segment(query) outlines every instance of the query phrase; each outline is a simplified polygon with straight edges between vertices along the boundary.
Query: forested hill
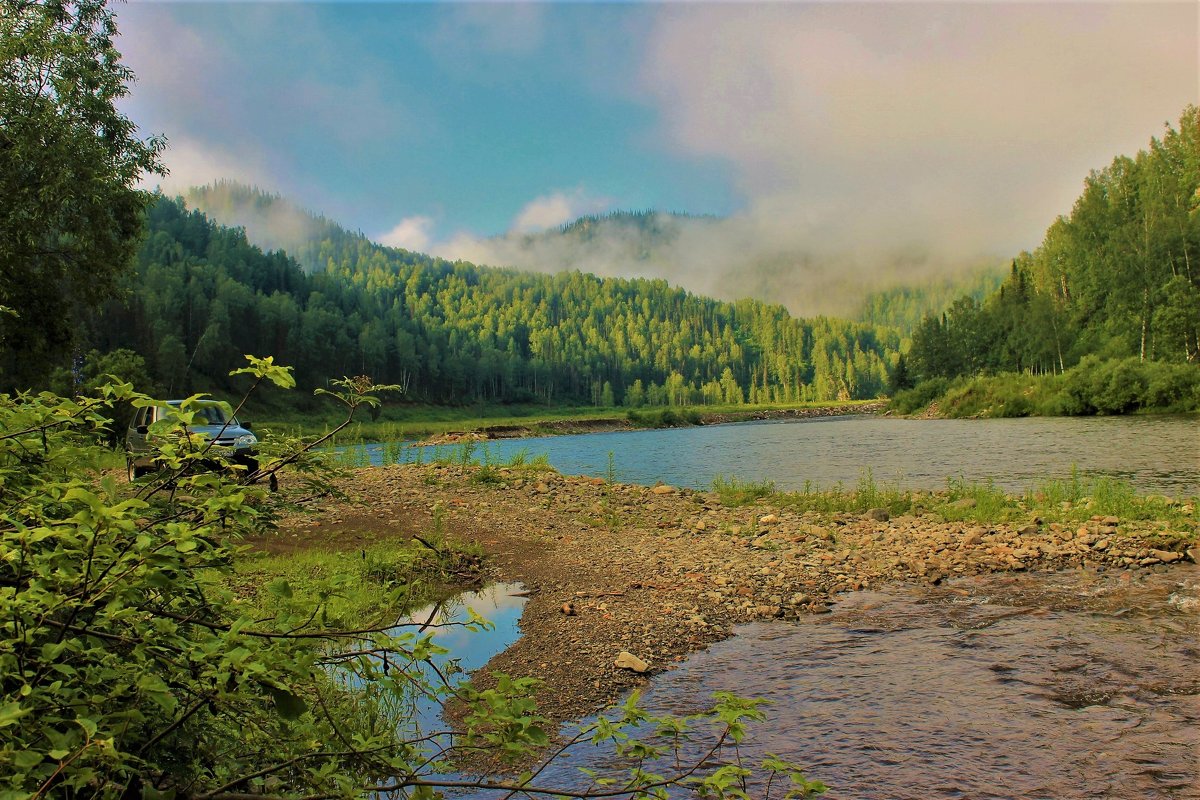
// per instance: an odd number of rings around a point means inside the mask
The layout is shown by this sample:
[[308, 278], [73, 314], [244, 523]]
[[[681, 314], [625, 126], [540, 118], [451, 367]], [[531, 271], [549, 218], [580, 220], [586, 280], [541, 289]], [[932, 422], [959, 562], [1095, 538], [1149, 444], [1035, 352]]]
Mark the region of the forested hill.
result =
[[478, 267], [384, 247], [318, 218], [298, 256], [314, 268], [307, 272], [290, 254], [264, 252], [247, 241], [243, 230], [220, 226], [178, 200], [162, 198], [148, 212], [146, 238], [128, 282], [128, 300], [108, 304], [89, 325], [84, 346], [102, 353], [126, 347], [144, 356], [151, 378], [170, 394], [220, 390], [243, 353], [267, 354], [295, 367], [301, 386], [318, 387], [334, 376], [368, 374], [378, 382], [409, 382], [411, 398], [442, 403], [531, 401], [633, 405], [874, 397], [882, 391], [900, 343], [896, 334], [873, 326], [828, 319], [798, 320], [781, 307], [753, 301], [727, 302], [696, 296], [658, 280], [600, 278], [575, 271], [551, 275]]
[[961, 297], [946, 313], [929, 315], [914, 333], [909, 366], [917, 377], [927, 379], [996, 372], [1061, 372], [1090, 355], [1106, 359], [1128, 358], [1200, 365], [1200, 108], [1186, 108], [1179, 121], [1133, 157], [1119, 156], [1107, 167], [1089, 175], [1071, 213], [1052, 223], [1039, 249], [1017, 256], [1005, 284], [981, 302], [974, 296]]

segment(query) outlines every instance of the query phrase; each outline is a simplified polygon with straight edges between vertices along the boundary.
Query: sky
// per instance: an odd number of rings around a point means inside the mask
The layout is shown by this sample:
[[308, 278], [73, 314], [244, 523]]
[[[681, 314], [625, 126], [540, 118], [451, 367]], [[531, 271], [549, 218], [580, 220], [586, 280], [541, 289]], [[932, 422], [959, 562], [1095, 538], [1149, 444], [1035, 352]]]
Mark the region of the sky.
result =
[[[1055, 216], [1068, 212], [1088, 172], [1144, 147], [1200, 95], [1200, 3], [1184, 2], [556, 3], [207, 3], [134, 1], [118, 6], [119, 48], [138, 79], [122, 109], [147, 133], [167, 136], [168, 193], [227, 177], [258, 185], [387, 244], [488, 263], [514, 258], [491, 239], [556, 227], [579, 216], [621, 209], [652, 209], [716, 215], [725, 221], [658, 266], [601, 265], [597, 272], [657, 271], [692, 288], [731, 296], [743, 282], [759, 294], [790, 292], [820, 271], [844, 284], [868, 282], [896, 263], [960, 264], [1034, 248]], [[571, 256], [560, 254], [534, 268], [554, 269]]]

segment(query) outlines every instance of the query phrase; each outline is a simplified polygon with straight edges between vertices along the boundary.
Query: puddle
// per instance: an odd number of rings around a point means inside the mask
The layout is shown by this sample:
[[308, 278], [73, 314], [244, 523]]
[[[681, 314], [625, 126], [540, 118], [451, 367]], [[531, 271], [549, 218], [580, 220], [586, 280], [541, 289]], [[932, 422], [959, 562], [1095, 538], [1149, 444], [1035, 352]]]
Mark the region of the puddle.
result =
[[[433, 644], [448, 652], [432, 654], [427, 661], [413, 661], [396, 653], [377, 659], [375, 665], [387, 674], [392, 666], [401, 667], [411, 674], [418, 672], [431, 687], [457, 686], [466, 680], [469, 673], [483, 666], [494, 656], [508, 648], [520, 637], [519, 622], [527, 599], [524, 587], [516, 583], [495, 583], [475, 592], [466, 592], [403, 615], [386, 633], [394, 637], [430, 635]], [[409, 684], [399, 687], [402, 693], [388, 692], [383, 704], [394, 715], [402, 735], [409, 737], [435, 735], [436, 742], [442, 740], [446, 727], [442, 718], [442, 701], [446, 691], [433, 695]], [[363, 691], [368, 688], [361, 678], [345, 675], [343, 679], [349, 688]]]
[[[453, 659], [461, 671], [470, 672], [483, 666], [492, 658], [516, 642], [520, 635], [519, 622], [527, 599], [524, 586], [517, 583], [495, 583], [475, 592], [468, 592], [414, 611], [398, 621], [398, 627], [389, 632], [395, 635], [412, 630], [412, 626], [427, 626], [426, 630], [432, 633], [434, 642], [450, 651], [449, 657], [441, 656], [439, 666]], [[492, 624], [490, 629], [471, 630], [464, 626], [471, 618], [471, 612]]]

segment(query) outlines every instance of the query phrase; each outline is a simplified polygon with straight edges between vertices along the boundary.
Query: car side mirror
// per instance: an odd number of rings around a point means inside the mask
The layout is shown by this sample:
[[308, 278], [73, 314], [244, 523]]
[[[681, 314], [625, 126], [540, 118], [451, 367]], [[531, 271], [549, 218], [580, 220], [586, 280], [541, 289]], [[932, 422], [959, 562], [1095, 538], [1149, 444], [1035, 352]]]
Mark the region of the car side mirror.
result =
[[241, 427], [248, 431], [252, 430], [252, 425], [249, 421], [239, 420]]

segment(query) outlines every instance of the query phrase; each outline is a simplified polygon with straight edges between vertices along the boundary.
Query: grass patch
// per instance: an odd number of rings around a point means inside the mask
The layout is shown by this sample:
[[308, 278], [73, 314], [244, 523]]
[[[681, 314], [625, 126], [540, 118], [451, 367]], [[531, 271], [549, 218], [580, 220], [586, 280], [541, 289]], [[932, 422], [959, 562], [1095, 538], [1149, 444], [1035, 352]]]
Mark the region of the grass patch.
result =
[[351, 551], [332, 551], [315, 548], [284, 555], [245, 553], [236, 562], [231, 587], [239, 600], [249, 606], [248, 613], [258, 619], [290, 618], [316, 600], [321, 623], [331, 627], [362, 628], [385, 624], [404, 611], [432, 601], [441, 594], [450, 574], [461, 568], [464, 562], [477, 561], [480, 554], [477, 548], [448, 544], [436, 533], [423, 537], [436, 547], [436, 551], [418, 543], [386, 542]]
[[712, 487], [723, 505], [734, 507], [760, 503], [801, 513], [813, 512], [821, 514], [860, 513], [881, 507], [891, 514], [930, 514], [945, 521], [970, 521], [986, 524], [1027, 521], [1036, 516], [1046, 522], [1070, 523], [1087, 521], [1094, 516], [1114, 516], [1123, 521], [1159, 521], [1196, 539], [1200, 532], [1200, 500], [1171, 498], [1161, 495], [1139, 495], [1128, 482], [1105, 476], [1087, 477], [1074, 468], [1066, 478], [1044, 481], [1020, 493], [1008, 493], [990, 481], [970, 481], [960, 477], [948, 479], [946, 489], [935, 492], [906, 489], [897, 484], [879, 484], [867, 469], [852, 489], [840, 484], [826, 489], [809, 482], [799, 491], [777, 491], [773, 482], [747, 482], [718, 476]]
[[773, 497], [777, 494], [774, 482], [770, 481], [755, 482], [751, 481], [741, 481], [736, 478], [726, 478], [718, 476], [714, 479], [712, 489], [718, 495], [722, 504], [731, 507], [749, 505], [761, 499]]

